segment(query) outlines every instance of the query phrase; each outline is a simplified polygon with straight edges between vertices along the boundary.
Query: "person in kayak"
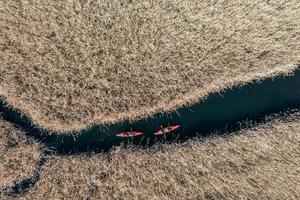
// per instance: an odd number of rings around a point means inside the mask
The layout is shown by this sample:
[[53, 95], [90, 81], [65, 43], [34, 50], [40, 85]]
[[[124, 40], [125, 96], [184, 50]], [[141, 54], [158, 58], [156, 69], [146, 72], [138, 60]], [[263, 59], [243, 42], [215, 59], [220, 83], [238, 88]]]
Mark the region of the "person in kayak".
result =
[[166, 132], [163, 126], [164, 125], [160, 125], [160, 127], [162, 134], [165, 134]]
[[163, 125], [160, 125], [160, 128], [162, 132], [162, 134], [165, 134], [171, 131], [173, 129], [169, 126], [165, 128], [164, 127]]
[[133, 131], [131, 127], [129, 132], [127, 132], [127, 136], [133, 137], [134, 135], [133, 136]]

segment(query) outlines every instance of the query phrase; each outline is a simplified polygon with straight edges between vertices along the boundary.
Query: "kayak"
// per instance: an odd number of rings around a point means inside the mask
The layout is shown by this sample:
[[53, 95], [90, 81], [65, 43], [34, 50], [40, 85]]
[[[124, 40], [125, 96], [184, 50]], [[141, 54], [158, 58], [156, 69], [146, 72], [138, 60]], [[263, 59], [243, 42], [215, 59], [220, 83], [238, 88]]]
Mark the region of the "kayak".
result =
[[143, 134], [143, 132], [131, 131], [127, 131], [125, 132], [121, 132], [116, 135], [118, 137], [126, 138], [127, 137], [133, 137], [138, 136]]
[[181, 126], [179, 125], [171, 125], [173, 126], [169, 126], [161, 129], [155, 132], [154, 135], [158, 136], [159, 135], [163, 135], [167, 133], [171, 132], [179, 128]]

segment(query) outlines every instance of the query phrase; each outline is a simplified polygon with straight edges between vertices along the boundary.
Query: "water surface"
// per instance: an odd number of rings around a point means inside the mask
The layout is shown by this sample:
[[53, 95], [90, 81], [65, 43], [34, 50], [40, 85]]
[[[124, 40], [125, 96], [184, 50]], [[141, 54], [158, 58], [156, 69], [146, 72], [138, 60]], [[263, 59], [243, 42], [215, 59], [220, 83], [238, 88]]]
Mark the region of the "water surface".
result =
[[66, 135], [62, 135], [41, 130], [34, 126], [28, 118], [17, 111], [7, 107], [3, 101], [0, 101], [0, 111], [4, 113], [4, 117], [8, 120], [20, 126], [27, 131], [27, 134], [42, 142], [59, 153], [64, 153], [107, 150], [111, 147], [127, 140], [128, 139], [121, 139], [115, 136], [118, 132], [131, 130], [144, 132], [144, 135], [133, 139], [132, 143], [145, 144], [150, 144], [161, 139], [153, 136], [153, 133], [158, 130], [161, 125], [166, 126], [176, 124], [182, 125], [177, 131], [170, 134], [169, 139], [175, 137], [181, 141], [198, 135], [203, 136], [211, 134], [219, 130], [220, 132], [225, 131], [229, 132], [240, 129], [240, 122], [248, 120], [257, 121], [263, 120], [265, 116], [287, 110], [296, 108], [300, 108], [300, 70], [297, 70], [294, 76], [270, 78], [260, 82], [250, 83], [240, 87], [236, 87], [227, 90], [221, 93], [212, 94], [204, 101], [188, 107], [183, 107], [173, 112], [165, 114], [157, 114], [151, 117], [142, 119], [134, 122], [124, 121], [109, 126], [97, 125], [77, 133]]

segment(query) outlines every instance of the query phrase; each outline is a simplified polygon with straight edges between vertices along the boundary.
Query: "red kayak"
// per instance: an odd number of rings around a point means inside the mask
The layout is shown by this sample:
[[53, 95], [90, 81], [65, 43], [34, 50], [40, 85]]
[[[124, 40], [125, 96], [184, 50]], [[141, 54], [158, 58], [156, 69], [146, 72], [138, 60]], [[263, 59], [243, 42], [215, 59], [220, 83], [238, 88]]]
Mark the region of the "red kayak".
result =
[[171, 132], [179, 128], [181, 126], [179, 125], [171, 125], [173, 126], [164, 127], [163, 129], [163, 127], [159, 130], [154, 133], [154, 135], [158, 136], [159, 135], [163, 135], [167, 133]]
[[115, 136], [124, 138], [129, 137], [133, 137], [138, 136], [143, 134], [143, 132], [131, 131], [125, 131], [127, 132], [122, 132], [117, 134], [117, 135]]

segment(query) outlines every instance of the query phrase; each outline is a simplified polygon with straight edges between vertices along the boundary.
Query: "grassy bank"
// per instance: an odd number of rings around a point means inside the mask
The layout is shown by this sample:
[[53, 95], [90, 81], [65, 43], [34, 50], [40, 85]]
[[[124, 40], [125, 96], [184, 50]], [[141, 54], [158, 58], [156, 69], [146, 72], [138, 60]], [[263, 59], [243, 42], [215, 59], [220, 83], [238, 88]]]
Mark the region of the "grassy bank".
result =
[[275, 117], [267, 123], [237, 132], [225, 137], [214, 137], [196, 141], [192, 141], [181, 144], [160, 145], [146, 150], [138, 149], [126, 149], [119, 147], [106, 154], [88, 155], [52, 156], [42, 168], [40, 174], [41, 180], [28, 192], [16, 197], [23, 199], [39, 199], [43, 198], [60, 199], [84, 199], [88, 198], [95, 199], [295, 199], [299, 199], [300, 195], [299, 190], [300, 175], [299, 171], [300, 153], [300, 113], [281, 117]]
[[237, 2], [221, 0], [213, 3], [209, 1], [188, 0], [148, 1], [114, 0], [90, 1], [84, 2], [77, 0], [71, 2], [61, 1], [0, 2], [0, 94], [9, 104], [20, 109], [32, 118], [33, 122], [47, 129], [61, 132], [81, 129], [95, 123], [110, 123], [125, 119], [135, 119], [159, 112], [174, 110], [180, 106], [202, 100], [210, 93], [247, 82], [292, 72], [300, 62], [300, 37], [299, 21], [300, 15], [300, 4], [298, 0], [268, 2], [261, 0], [244, 0]]
[[[41, 157], [41, 146], [33, 141], [33, 140], [26, 137], [23, 131], [2, 119], [0, 115], [0, 199], [2, 199], [2, 192], [9, 188], [13, 187], [15, 184], [19, 183], [24, 180], [32, 177], [36, 172], [37, 163]], [[9, 192], [9, 190], [6, 191]]]

